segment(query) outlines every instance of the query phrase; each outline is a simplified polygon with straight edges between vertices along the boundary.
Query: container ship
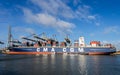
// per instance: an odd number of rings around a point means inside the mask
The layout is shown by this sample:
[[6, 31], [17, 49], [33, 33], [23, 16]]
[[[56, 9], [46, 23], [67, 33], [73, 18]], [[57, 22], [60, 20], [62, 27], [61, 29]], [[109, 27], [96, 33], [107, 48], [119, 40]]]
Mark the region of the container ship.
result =
[[104, 44], [104, 45], [100, 43], [102, 42], [98, 41], [91, 41], [89, 45], [86, 45], [85, 42], [84, 37], [79, 37], [79, 39], [74, 41], [73, 45], [71, 41], [67, 36], [64, 41], [60, 42], [55, 39], [51, 38], [48, 38], [44, 36], [45, 37], [41, 36], [43, 37], [33, 34], [35, 35], [31, 35], [35, 38], [33, 39], [31, 39], [27, 37], [23, 37], [21, 38], [25, 40], [23, 42], [19, 42], [21, 41], [11, 39], [11, 33], [9, 33], [8, 44], [8, 51], [7, 49], [5, 53], [10, 54], [65, 54], [63, 53], [70, 54], [78, 54], [93, 55], [108, 55], [113, 53], [116, 52], [116, 48], [111, 44]]

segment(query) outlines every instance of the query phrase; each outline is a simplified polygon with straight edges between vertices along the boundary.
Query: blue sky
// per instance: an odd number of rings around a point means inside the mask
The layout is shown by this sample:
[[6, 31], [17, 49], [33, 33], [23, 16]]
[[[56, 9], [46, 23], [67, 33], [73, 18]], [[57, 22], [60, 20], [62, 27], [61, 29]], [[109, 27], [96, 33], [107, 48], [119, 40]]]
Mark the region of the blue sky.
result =
[[11, 25], [12, 29], [12, 33], [15, 39], [20, 39], [20, 37], [24, 36], [28, 36], [32, 34], [33, 33], [40, 34], [44, 32], [46, 33], [48, 37], [52, 37], [53, 34], [56, 34], [57, 37], [56, 38], [61, 41], [65, 38], [67, 33], [68, 34], [72, 41], [77, 39], [81, 36], [83, 36], [85, 37], [85, 41], [88, 45], [90, 41], [95, 40], [101, 41], [103, 43], [110, 43], [114, 44], [117, 48], [119, 48], [120, 40], [120, 21], [119, 23], [120, 17], [120, 4], [119, 6], [120, 1], [118, 0], [0, 0], [0, 40], [6, 42], [8, 33], [8, 25]]

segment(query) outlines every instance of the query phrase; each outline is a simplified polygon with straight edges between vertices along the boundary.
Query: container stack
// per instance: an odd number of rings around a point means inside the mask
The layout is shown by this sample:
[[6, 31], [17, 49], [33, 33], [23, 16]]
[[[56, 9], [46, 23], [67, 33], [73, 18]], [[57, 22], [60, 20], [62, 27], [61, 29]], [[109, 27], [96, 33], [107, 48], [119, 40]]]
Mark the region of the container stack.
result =
[[96, 47], [101, 45], [100, 41], [91, 41], [90, 44], [92, 47]]
[[47, 40], [47, 42], [46, 46], [50, 47], [51, 45], [52, 40], [51, 42], [51, 40]]
[[66, 42], [61, 42], [60, 45], [62, 47], [66, 47], [67, 46]]

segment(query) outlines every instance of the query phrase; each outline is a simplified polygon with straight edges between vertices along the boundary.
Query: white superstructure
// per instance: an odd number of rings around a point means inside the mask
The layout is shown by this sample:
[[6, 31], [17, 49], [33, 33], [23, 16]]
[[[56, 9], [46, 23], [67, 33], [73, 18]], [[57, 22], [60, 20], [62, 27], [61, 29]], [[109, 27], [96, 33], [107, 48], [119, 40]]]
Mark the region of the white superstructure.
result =
[[85, 45], [84, 37], [79, 37], [79, 46], [80, 46], [84, 47]]

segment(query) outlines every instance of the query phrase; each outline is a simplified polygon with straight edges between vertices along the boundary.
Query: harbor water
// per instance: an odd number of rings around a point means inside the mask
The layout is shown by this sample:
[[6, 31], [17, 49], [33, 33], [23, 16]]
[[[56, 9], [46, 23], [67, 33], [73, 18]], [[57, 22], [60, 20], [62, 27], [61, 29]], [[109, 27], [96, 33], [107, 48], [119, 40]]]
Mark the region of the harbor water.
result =
[[0, 54], [0, 75], [119, 75], [120, 73], [120, 55], [101, 55], [103, 56], [97, 55], [90, 55], [92, 56], [87, 55], [71, 54], [61, 54], [43, 55], [10, 55]]

